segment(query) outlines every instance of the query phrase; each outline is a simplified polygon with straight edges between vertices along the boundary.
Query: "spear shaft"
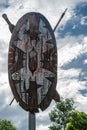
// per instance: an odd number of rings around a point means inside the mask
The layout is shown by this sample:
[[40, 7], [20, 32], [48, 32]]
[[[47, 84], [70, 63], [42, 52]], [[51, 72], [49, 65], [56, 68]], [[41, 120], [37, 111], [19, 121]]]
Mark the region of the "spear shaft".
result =
[[9, 27], [10, 32], [12, 33], [14, 29], [15, 26], [12, 24], [11, 23], [8, 18], [6, 14], [3, 14], [2, 16], [7, 23]]
[[9, 105], [11, 105], [13, 102], [15, 98], [13, 96], [13, 98]]
[[64, 16], [67, 10], [67, 7], [64, 12], [62, 14], [56, 25], [57, 26], [55, 26], [53, 31], [55, 32], [55, 31], [58, 26], [60, 22]]

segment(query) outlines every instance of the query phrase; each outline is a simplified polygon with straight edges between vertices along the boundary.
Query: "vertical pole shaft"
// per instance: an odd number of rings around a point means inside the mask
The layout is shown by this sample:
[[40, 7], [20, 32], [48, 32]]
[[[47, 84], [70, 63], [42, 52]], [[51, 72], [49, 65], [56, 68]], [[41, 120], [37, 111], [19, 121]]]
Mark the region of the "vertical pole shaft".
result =
[[34, 113], [33, 115], [30, 111], [29, 113], [29, 126], [28, 130], [36, 130], [36, 118]]

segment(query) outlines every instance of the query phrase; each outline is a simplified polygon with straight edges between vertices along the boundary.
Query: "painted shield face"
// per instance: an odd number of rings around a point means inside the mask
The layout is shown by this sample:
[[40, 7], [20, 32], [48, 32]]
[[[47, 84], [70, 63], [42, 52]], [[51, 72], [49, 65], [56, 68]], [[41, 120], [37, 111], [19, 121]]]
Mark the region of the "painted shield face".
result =
[[27, 14], [26, 14], [21, 18], [19, 20], [16, 25], [12, 34], [12, 35], [9, 48], [8, 63], [8, 72], [10, 85], [14, 96], [17, 101], [22, 108], [28, 111], [33, 112], [38, 112], [38, 109], [45, 110], [49, 105], [52, 99], [54, 99], [59, 102], [59, 96], [56, 91], [57, 75], [57, 49], [54, 34], [51, 27], [49, 23], [45, 17], [39, 13], [32, 12]]

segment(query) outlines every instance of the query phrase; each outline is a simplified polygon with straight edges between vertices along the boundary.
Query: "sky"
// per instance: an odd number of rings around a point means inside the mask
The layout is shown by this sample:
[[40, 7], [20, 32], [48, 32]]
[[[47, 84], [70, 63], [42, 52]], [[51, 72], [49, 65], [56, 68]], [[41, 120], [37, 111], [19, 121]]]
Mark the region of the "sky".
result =
[[[73, 98], [75, 102], [76, 109], [80, 111], [83, 111], [87, 113], [87, 60], [87, 0], [71, 0], [73, 1], [67, 0], [61, 0], [61, 2], [56, 0], [24, 0], [0, 0], [0, 119], [7, 119], [12, 121], [14, 125], [19, 129], [17, 130], [28, 130], [28, 113], [19, 106], [15, 100], [11, 106], [9, 106], [9, 104], [13, 97], [8, 80], [8, 66], [7, 68], [9, 41], [10, 43], [11, 34], [8, 28], [8, 26], [2, 17], [2, 14], [5, 13], [7, 14], [11, 22], [15, 25], [19, 18], [23, 16], [25, 14], [29, 12], [39, 12], [41, 13], [47, 18], [51, 25], [54, 30], [54, 28], [61, 15], [66, 8], [68, 8], [68, 9], [64, 17], [55, 32], [54, 31], [55, 35], [58, 53], [58, 74], [57, 91], [59, 92], [60, 96], [60, 97], [67, 98]], [[55, 104], [54, 100], [50, 105], [44, 112], [40, 112], [39, 114], [36, 114], [36, 129], [41, 130], [48, 130], [48, 126], [51, 124], [48, 113], [52, 110], [55, 105]]]

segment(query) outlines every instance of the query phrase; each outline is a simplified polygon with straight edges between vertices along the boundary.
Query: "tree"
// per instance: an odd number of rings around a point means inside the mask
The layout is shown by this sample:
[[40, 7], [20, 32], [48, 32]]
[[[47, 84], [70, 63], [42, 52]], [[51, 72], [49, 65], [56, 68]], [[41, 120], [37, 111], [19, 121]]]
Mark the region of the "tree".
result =
[[73, 111], [69, 119], [70, 121], [71, 122], [67, 125], [66, 130], [87, 130], [87, 114], [83, 112], [81, 112], [74, 110], [76, 111]]
[[2, 120], [0, 118], [0, 130], [17, 130], [17, 128], [10, 122], [12, 121]]
[[69, 98], [65, 99], [66, 100], [62, 99], [60, 102], [56, 103], [56, 105], [52, 111], [51, 109], [51, 112], [49, 114], [50, 119], [53, 123], [53, 125], [49, 127], [50, 129], [51, 130], [61, 130], [63, 128], [65, 130], [66, 126], [66, 125], [69, 121], [69, 118], [71, 114], [74, 109], [74, 101], [71, 99], [67, 99]]

